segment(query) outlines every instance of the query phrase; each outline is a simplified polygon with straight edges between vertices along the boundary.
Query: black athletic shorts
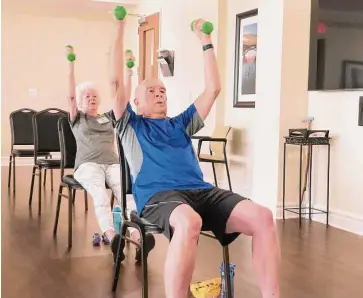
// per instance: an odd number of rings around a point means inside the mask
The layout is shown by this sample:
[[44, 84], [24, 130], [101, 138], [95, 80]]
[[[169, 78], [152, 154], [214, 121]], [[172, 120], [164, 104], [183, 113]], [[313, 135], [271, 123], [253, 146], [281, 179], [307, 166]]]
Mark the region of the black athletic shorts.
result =
[[235, 206], [240, 202], [247, 199], [229, 190], [223, 190], [216, 187], [207, 189], [187, 190], [169, 190], [160, 192], [154, 195], [147, 203], [142, 212], [141, 216], [151, 223], [158, 225], [163, 231], [163, 233], [170, 241], [172, 236], [172, 230], [169, 224], [169, 218], [174, 209], [181, 204], [186, 204], [192, 207], [200, 216], [203, 222], [202, 231], [211, 231], [224, 247], [234, 241], [239, 235], [239, 233], [234, 233], [228, 234], [225, 232], [228, 219]]

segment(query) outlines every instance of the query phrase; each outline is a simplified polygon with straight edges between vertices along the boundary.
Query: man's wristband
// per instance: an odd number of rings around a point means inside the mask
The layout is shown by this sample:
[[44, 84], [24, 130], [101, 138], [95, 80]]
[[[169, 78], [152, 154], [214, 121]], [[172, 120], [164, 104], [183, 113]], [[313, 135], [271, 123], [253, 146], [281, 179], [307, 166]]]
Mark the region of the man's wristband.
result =
[[203, 51], [205, 51], [209, 49], [213, 49], [213, 47], [214, 49], [213, 44], [205, 44], [207, 45], [203, 45]]

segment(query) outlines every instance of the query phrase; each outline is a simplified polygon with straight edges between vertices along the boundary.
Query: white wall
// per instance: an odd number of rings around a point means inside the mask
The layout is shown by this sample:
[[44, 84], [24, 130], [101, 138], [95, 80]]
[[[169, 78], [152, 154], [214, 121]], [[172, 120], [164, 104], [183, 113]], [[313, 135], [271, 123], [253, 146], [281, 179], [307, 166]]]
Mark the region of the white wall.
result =
[[[203, 18], [212, 22], [214, 26], [213, 38], [215, 42], [218, 35], [218, 0], [203, 0], [195, 1], [191, 0], [181, 1], [174, 1], [164, 0], [162, 3], [160, 33], [161, 43], [159, 47], [175, 51], [175, 73], [174, 77], [162, 78], [166, 86], [167, 90], [169, 104], [168, 104], [170, 115], [174, 115], [179, 113], [195, 100], [198, 95], [203, 91], [205, 85], [204, 81], [203, 54], [200, 42], [196, 36], [190, 29], [190, 23], [197, 18]], [[214, 124], [214, 112], [213, 110], [206, 122], [207, 127], [203, 132], [208, 134], [213, 128]], [[216, 45], [216, 51], [219, 51]]]
[[[67, 78], [68, 72], [64, 49], [65, 44], [72, 44], [75, 48], [77, 56], [75, 71], [77, 83], [84, 81], [93, 81], [99, 87], [102, 101], [101, 110], [111, 109], [111, 103], [109, 77], [109, 68], [110, 58], [108, 54], [115, 35], [115, 27], [113, 21], [105, 21], [77, 18], [71, 18], [8, 13], [2, 13], [2, 108], [1, 112], [2, 116], [1, 124], [2, 128], [2, 156], [7, 156], [10, 148], [10, 139], [9, 114], [14, 110], [26, 107], [40, 110], [45, 108], [54, 107], [67, 109], [66, 99], [67, 91]], [[137, 26], [137, 19], [130, 19], [127, 24], [125, 40], [125, 46], [135, 49], [138, 43]], [[36, 88], [39, 96], [30, 100], [28, 92], [29, 88]]]
[[[217, 118], [223, 118], [224, 125], [233, 127], [229, 136], [227, 153], [229, 158], [230, 170], [232, 185], [233, 190], [247, 197], [252, 197], [253, 179], [253, 157], [255, 109], [245, 109], [233, 108], [233, 96], [235, 52], [235, 39], [236, 15], [243, 12], [257, 8], [257, 0], [242, 1], [236, 0], [230, 0], [224, 1], [224, 5], [220, 9], [220, 13], [224, 12], [223, 14], [225, 23], [219, 37], [219, 44], [225, 46], [224, 50], [225, 54], [222, 61], [219, 65], [222, 73], [222, 92], [218, 101], [224, 102], [222, 107], [217, 111]], [[218, 181], [221, 181], [222, 185], [228, 185], [224, 167], [220, 166], [217, 171]], [[251, 100], [256, 100], [256, 95], [250, 95]]]
[[[276, 206], [276, 200], [281, 198], [282, 154], [282, 146], [283, 138], [287, 133], [288, 128], [304, 126], [303, 121], [307, 114], [307, 87], [309, 24], [309, 16], [310, 6], [302, 2], [295, 6], [288, 2], [280, 5], [267, 1], [246, 1], [230, 0], [224, 2], [226, 11], [225, 26], [219, 37], [221, 45], [225, 44], [225, 53], [226, 59], [221, 61], [221, 71], [224, 75], [222, 99], [225, 105], [217, 110], [217, 118], [223, 113], [224, 123], [233, 127], [229, 143], [229, 150], [232, 185], [234, 190], [243, 195], [261, 200], [266, 200], [265, 204], [271, 207]], [[244, 12], [257, 8], [259, 8], [257, 72], [257, 91], [255, 95], [250, 95], [251, 100], [256, 100], [256, 109], [233, 108], [233, 94], [236, 14]], [[297, 163], [297, 152], [293, 150], [289, 153], [287, 199], [295, 202], [298, 195], [296, 182], [298, 174], [294, 170]], [[225, 170], [221, 168], [218, 174], [223, 175]], [[272, 171], [276, 180], [267, 181], [272, 177]], [[267, 189], [267, 185], [272, 188]]]
[[[330, 129], [331, 143], [330, 198], [330, 202], [332, 214], [332, 224], [352, 231], [363, 235], [363, 127], [358, 126], [358, 106], [359, 96], [363, 96], [363, 91], [357, 91], [345, 92], [309, 92], [309, 115], [314, 116], [313, 129]], [[325, 209], [326, 201], [327, 155], [327, 147], [321, 147], [314, 150], [313, 161], [313, 200], [314, 205]], [[317, 220], [325, 220], [321, 217], [316, 217]]]

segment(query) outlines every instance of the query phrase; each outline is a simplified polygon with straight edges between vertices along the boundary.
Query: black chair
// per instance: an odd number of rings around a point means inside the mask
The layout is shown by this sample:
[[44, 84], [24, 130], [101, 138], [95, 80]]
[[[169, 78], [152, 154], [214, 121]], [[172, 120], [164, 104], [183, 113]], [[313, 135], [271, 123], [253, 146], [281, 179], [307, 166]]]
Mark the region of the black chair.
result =
[[41, 214], [41, 193], [42, 171], [43, 169], [47, 169], [51, 170], [51, 189], [53, 192], [53, 169], [60, 169], [60, 159], [38, 159], [39, 153], [42, 152], [60, 152], [57, 124], [59, 118], [62, 117], [67, 116], [67, 112], [63, 110], [55, 108], [49, 108], [35, 113], [32, 118], [34, 139], [34, 164], [33, 168], [29, 200], [29, 206], [31, 206], [32, 202], [34, 183], [34, 177], [38, 175], [38, 214]]
[[[126, 212], [127, 206], [126, 194], [132, 194], [132, 189], [130, 173], [128, 164], [124, 154], [120, 139], [121, 138], [117, 137], [118, 151], [119, 149], [121, 183], [122, 183], [121, 209], [122, 223], [120, 229], [122, 238], [134, 244], [141, 249], [142, 261], [141, 260], [142, 270], [142, 298], [148, 298], [148, 284], [147, 263], [147, 259], [145, 241], [147, 233], [160, 234], [164, 231], [156, 225], [150, 223], [145, 219], [139, 217], [135, 211], [131, 211], [129, 219]], [[224, 267], [226, 286], [227, 298], [232, 298], [230, 279], [229, 251], [227, 246], [223, 246], [223, 253]], [[117, 253], [115, 267], [112, 291], [116, 291], [120, 272], [121, 262], [120, 253], [124, 248], [122, 245], [122, 241], [120, 241]], [[136, 228], [140, 234], [140, 243], [134, 241], [125, 235], [128, 227]], [[200, 234], [213, 239], [217, 239], [212, 234], [206, 231], [202, 231]]]
[[[218, 185], [215, 168], [215, 164], [224, 164], [226, 168], [227, 175], [229, 187], [230, 190], [232, 190], [231, 182], [226, 151], [227, 137], [230, 131], [231, 127], [227, 126], [220, 126], [215, 129], [213, 133], [212, 137], [206, 136], [193, 136], [190, 138], [198, 140], [198, 148], [197, 155], [200, 162], [204, 162], [211, 163], [213, 171], [215, 186], [218, 187]], [[210, 154], [201, 154], [201, 148], [203, 142], [209, 142], [209, 148]]]
[[[58, 130], [61, 158], [60, 168], [61, 172], [61, 180], [59, 188], [55, 222], [54, 224], [53, 233], [54, 237], [57, 233], [57, 230], [60, 210], [61, 202], [62, 197], [68, 198], [68, 246], [71, 247], [72, 245], [72, 211], [74, 200], [75, 200], [76, 190], [84, 190], [85, 208], [86, 212], [88, 209], [88, 204], [87, 193], [82, 186], [74, 177], [73, 175], [64, 175], [64, 169], [73, 169], [75, 164], [76, 155], [77, 149], [77, 145], [67, 117], [63, 117], [58, 120]], [[65, 186], [68, 190], [68, 195], [63, 195], [63, 189]], [[111, 209], [114, 203], [114, 195], [112, 192], [111, 203]]]
[[[31, 109], [24, 108], [12, 112], [9, 117], [10, 122], [11, 134], [11, 147], [9, 159], [8, 187], [9, 189], [11, 185], [11, 175], [13, 175], [13, 191], [15, 194], [16, 184], [15, 174], [16, 164], [16, 157], [20, 158], [25, 157], [34, 157], [34, 149], [14, 148], [14, 146], [34, 146], [33, 130], [32, 123], [32, 118], [36, 111]], [[38, 156], [43, 156], [46, 158], [52, 158], [50, 152], [38, 152]], [[44, 184], [46, 179], [46, 172], [45, 174]]]

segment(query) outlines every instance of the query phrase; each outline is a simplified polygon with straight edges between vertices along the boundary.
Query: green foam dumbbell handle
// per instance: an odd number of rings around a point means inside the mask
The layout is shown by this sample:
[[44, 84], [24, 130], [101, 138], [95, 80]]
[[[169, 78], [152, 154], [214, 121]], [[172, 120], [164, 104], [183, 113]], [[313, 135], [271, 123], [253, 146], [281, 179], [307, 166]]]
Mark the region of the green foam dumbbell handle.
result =
[[126, 66], [129, 68], [133, 68], [135, 64], [133, 60], [129, 59], [126, 61]]
[[117, 20], [122, 20], [126, 17], [127, 13], [126, 9], [122, 6], [116, 6], [114, 10], [114, 15]]
[[73, 53], [69, 53], [67, 56], [68, 61], [72, 62], [76, 60], [76, 55]]
[[[207, 21], [203, 23], [201, 31], [205, 34], [209, 35], [210, 34], [213, 32], [214, 28], [213, 24], [210, 22]], [[191, 24], [191, 29], [194, 33], [195, 29], [195, 22], [197, 21], [193, 21]]]
[[191, 24], [191, 29], [194, 33], [195, 29], [195, 22], [197, 21], [193, 21]]
[[202, 31], [204, 34], [208, 34], [208, 35], [212, 33], [214, 28], [212, 23], [210, 22], [204, 22], [202, 27]]

